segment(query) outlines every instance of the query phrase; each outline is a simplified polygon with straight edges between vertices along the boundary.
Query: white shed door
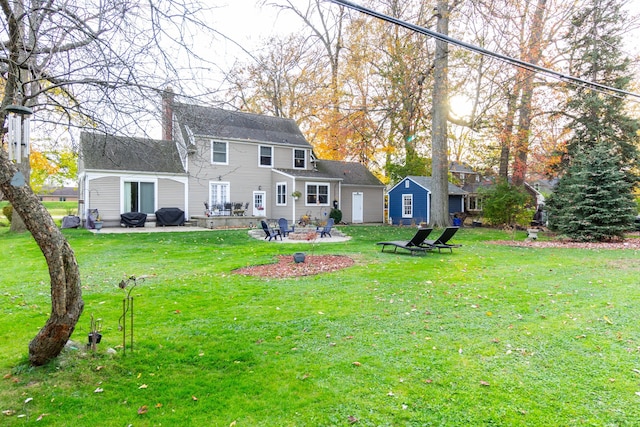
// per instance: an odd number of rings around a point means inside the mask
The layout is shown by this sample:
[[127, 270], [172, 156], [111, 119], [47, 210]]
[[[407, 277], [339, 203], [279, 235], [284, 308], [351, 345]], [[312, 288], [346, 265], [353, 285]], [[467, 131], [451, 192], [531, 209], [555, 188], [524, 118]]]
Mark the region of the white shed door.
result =
[[363, 223], [363, 210], [364, 209], [363, 202], [363, 192], [352, 192], [352, 223]]

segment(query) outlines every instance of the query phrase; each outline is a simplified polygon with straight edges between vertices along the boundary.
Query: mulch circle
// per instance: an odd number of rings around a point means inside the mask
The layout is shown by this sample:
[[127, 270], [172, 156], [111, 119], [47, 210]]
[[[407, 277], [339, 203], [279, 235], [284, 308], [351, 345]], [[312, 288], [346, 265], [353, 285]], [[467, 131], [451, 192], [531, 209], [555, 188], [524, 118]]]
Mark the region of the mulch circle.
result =
[[349, 267], [354, 264], [354, 260], [348, 256], [336, 255], [307, 255], [304, 262], [299, 263], [295, 263], [292, 255], [283, 255], [277, 256], [277, 263], [243, 267], [232, 271], [236, 274], [269, 278], [286, 278], [315, 275], [335, 271]]

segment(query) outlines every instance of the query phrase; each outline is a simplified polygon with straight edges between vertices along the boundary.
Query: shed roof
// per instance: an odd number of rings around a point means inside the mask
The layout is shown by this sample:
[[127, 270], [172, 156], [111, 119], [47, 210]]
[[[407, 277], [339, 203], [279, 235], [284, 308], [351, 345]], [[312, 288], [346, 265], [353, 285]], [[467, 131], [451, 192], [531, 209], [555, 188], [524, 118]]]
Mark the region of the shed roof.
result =
[[217, 108], [177, 103], [172, 106], [179, 125], [183, 132], [185, 125], [195, 135], [215, 138], [232, 139], [299, 146], [306, 148], [312, 147], [302, 134], [296, 122], [290, 119], [222, 109]]
[[[426, 189], [430, 191], [433, 187], [433, 181], [432, 177], [420, 176], [408, 176], [404, 179], [410, 179], [414, 181]], [[452, 183], [448, 182], [448, 195], [465, 195], [468, 193]]]
[[80, 139], [80, 165], [85, 170], [107, 170], [170, 173], [181, 174], [185, 173], [176, 145], [173, 141], [157, 140], [141, 138], [125, 137], [94, 133], [82, 132]]

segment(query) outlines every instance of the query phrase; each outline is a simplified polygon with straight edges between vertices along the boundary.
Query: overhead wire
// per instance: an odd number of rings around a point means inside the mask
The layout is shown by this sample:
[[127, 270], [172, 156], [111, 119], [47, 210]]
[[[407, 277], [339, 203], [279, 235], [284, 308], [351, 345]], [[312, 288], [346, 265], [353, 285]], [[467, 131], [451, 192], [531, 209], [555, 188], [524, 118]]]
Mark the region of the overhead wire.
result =
[[522, 60], [488, 50], [453, 38], [443, 34], [373, 10], [345, 0], [329, 0], [330, 2], [341, 5], [379, 19], [419, 33], [463, 48], [528, 70], [533, 72], [537, 72], [562, 81], [570, 82], [583, 87], [587, 86], [599, 91], [615, 96], [620, 97], [629, 96], [637, 98], [636, 102], [640, 102], [640, 94], [623, 90], [576, 77], [547, 68]]

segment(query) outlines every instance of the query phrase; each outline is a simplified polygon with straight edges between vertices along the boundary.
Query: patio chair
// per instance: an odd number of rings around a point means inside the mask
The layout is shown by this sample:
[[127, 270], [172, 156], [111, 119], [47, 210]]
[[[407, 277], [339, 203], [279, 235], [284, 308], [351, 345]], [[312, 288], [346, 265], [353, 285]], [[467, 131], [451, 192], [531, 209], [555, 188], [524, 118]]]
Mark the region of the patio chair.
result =
[[395, 241], [377, 242], [376, 245], [382, 245], [382, 252], [384, 252], [385, 247], [390, 246], [394, 247], [394, 254], [398, 248], [409, 250], [412, 255], [419, 253], [425, 253], [433, 247], [430, 245], [426, 245], [425, 241], [433, 229], [429, 228], [419, 228], [416, 233], [411, 240], [405, 241]]
[[268, 224], [263, 220], [260, 222], [265, 233], [266, 234], [265, 239], [267, 239], [267, 237], [270, 242], [273, 239], [277, 239], [279, 236], [281, 241], [282, 240], [282, 236], [280, 232], [280, 230], [276, 230], [268, 226]]
[[278, 221], [279, 229], [282, 236], [287, 237], [290, 232], [294, 232], [295, 230], [295, 226], [291, 226], [291, 228], [289, 228], [288, 221], [284, 218], [279, 218]]
[[451, 239], [456, 233], [460, 227], [447, 227], [437, 239], [433, 240], [425, 240], [424, 244], [437, 248], [439, 252], [443, 249], [448, 249], [452, 252], [453, 248], [461, 247], [463, 245], [457, 244], [452, 244], [448, 243]]
[[329, 235], [327, 236], [332, 237], [331, 235], [331, 231], [334, 224], [334, 220], [333, 218], [329, 218], [326, 225], [322, 227], [322, 226], [317, 227], [316, 230], [317, 233], [320, 233], [320, 238], [325, 237], [325, 235]]

